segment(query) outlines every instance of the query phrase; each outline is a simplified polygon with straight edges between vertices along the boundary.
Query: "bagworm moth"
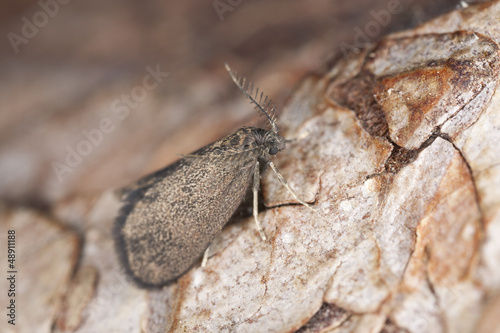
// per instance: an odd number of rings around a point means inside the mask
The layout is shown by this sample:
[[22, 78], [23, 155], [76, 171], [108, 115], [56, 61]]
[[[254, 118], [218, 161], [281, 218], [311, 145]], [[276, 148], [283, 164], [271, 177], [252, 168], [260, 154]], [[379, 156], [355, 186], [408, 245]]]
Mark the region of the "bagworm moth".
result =
[[279, 135], [275, 115], [275, 105], [250, 82], [230, 69], [226, 63], [226, 68], [234, 82], [243, 93], [268, 120], [271, 126], [270, 130], [253, 127], [242, 127], [232, 134], [183, 157], [169, 166], [143, 178], [122, 191], [123, 206], [115, 223], [113, 232], [117, 252], [122, 265], [129, 276], [141, 287], [160, 287], [174, 281], [190, 269], [205, 252], [202, 266], [206, 261], [208, 247], [242, 202], [249, 187], [252, 183], [253, 197], [253, 215], [262, 240], [267, 239], [258, 220], [258, 194], [261, 166], [269, 165], [283, 184], [296, 200], [310, 208], [308, 204], [299, 199], [295, 193], [289, 186], [270, 158], [286, 148], [285, 139]]

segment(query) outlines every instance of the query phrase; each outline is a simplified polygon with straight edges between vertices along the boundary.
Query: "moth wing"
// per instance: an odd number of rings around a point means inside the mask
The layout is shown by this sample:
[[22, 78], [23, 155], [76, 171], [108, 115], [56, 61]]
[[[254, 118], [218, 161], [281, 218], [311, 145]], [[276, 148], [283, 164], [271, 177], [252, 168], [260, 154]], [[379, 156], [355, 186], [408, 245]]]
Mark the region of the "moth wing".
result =
[[144, 178], [136, 183], [136, 187], [124, 195], [125, 203], [115, 224], [114, 233], [118, 252], [123, 265], [131, 277], [140, 285], [146, 287], [156, 287], [164, 285], [176, 279], [193, 265], [231, 217], [244, 198], [252, 177], [257, 158], [250, 154], [231, 154], [227, 156], [192, 158], [184, 158], [167, 167]]
[[166, 167], [143, 177], [135, 182], [129, 185], [115, 190], [115, 194], [123, 201], [130, 201], [130, 197], [133, 192], [139, 193], [141, 189], [146, 189], [150, 187], [155, 183], [167, 176], [176, 170], [178, 166], [178, 163], [174, 163]]

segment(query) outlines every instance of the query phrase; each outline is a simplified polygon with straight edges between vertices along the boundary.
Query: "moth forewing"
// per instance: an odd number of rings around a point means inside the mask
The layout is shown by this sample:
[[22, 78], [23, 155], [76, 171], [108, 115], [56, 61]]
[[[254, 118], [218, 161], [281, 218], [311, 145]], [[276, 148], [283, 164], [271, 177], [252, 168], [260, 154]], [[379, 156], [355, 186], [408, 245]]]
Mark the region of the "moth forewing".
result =
[[228, 163], [223, 154], [218, 158], [211, 158], [210, 152], [218, 146], [216, 142], [198, 153], [202, 158], [184, 158], [164, 169], [157, 181], [129, 192], [125, 198], [125, 204], [116, 223], [114, 235], [122, 263], [126, 270], [138, 285], [145, 287], [159, 287], [176, 279], [185, 272], [195, 263], [229, 219], [244, 198], [253, 173], [252, 163], [255, 163], [256, 158], [249, 158], [244, 155], [229, 155], [231, 162]]

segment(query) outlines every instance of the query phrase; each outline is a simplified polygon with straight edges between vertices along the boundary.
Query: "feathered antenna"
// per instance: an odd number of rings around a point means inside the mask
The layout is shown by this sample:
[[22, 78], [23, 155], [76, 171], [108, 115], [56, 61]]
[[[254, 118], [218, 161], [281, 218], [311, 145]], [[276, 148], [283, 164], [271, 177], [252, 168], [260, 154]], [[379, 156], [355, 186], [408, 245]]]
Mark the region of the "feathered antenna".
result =
[[[268, 101], [268, 95], [264, 96], [263, 92], [261, 92], [259, 97], [259, 88], [254, 86], [252, 82], [246, 80], [246, 78], [240, 75], [236, 72], [231, 69], [227, 63], [225, 63], [225, 67], [234, 82], [242, 92], [257, 108], [263, 112], [271, 123], [272, 131], [276, 133], [278, 132], [275, 116], [275, 106], [270, 99]], [[255, 93], [253, 92], [255, 87]]]

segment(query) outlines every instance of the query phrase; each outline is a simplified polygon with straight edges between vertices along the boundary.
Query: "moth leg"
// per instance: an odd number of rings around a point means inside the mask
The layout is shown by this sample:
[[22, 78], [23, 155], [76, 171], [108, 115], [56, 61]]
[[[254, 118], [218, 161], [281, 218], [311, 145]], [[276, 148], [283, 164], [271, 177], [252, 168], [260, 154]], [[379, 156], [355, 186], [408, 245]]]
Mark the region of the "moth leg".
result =
[[202, 268], [205, 268], [206, 264], [208, 260], [210, 248], [210, 245], [205, 251], [203, 257], [201, 265]]
[[306, 207], [313, 211], [315, 211], [311, 206], [299, 198], [298, 197], [291, 187], [289, 186], [284, 177], [274, 164], [272, 161], [268, 161], [269, 164], [277, 176], [280, 182], [290, 193], [297, 201]]
[[256, 165], [254, 170], [253, 189], [253, 214], [256, 225], [262, 240], [266, 241], [266, 237], [264, 232], [258, 219], [258, 194], [260, 178], [259, 170], [260, 166], [259, 162], [257, 160]]

